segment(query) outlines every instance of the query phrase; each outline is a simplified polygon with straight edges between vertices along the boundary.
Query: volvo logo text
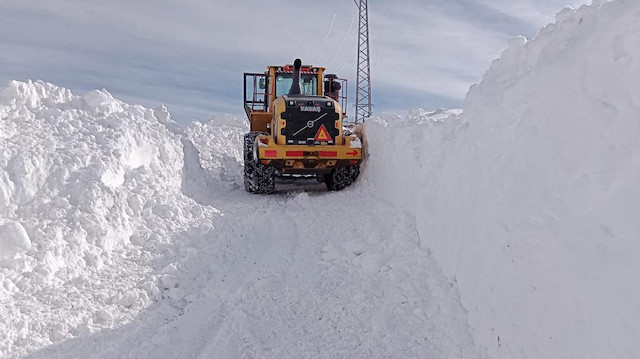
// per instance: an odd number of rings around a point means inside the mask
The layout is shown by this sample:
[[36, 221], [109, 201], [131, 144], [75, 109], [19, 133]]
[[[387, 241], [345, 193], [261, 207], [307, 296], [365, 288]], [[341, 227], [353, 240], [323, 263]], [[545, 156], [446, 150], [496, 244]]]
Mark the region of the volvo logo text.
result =
[[300, 109], [301, 112], [315, 112], [319, 113], [321, 110], [322, 109], [318, 106], [301, 106]]

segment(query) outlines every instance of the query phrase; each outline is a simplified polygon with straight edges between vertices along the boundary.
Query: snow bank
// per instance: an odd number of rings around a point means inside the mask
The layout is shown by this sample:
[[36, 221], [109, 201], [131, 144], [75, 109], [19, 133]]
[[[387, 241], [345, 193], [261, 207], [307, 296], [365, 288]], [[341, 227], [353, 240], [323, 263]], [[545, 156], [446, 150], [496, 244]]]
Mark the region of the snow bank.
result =
[[70, 91], [42, 82], [11, 82], [0, 94], [0, 302], [0, 352], [7, 355], [24, 353], [35, 348], [98, 329], [115, 327], [129, 320], [161, 294], [162, 288], [157, 278], [149, 273], [153, 266], [149, 259], [162, 253], [170, 240], [179, 239], [182, 231], [206, 228], [216, 213], [213, 208], [201, 208], [182, 194], [183, 153], [180, 139], [155, 117], [163, 118], [163, 112], [129, 105], [115, 99], [106, 91], [93, 91], [84, 96], [75, 96]]
[[398, 119], [386, 116], [368, 124], [368, 138], [371, 156], [365, 176], [365, 183], [389, 201], [410, 208], [416, 216], [421, 237], [450, 278], [457, 283], [477, 342], [485, 347], [490, 358], [635, 358], [640, 352], [640, 291], [636, 278], [640, 270], [640, 187], [640, 86], [640, 1], [617, 0], [560, 12], [557, 23], [547, 26], [531, 43], [517, 37], [467, 96], [463, 117], [451, 114], [444, 122], [417, 114]]
[[249, 131], [248, 122], [245, 118], [239, 118], [226, 115], [219, 115], [212, 118], [208, 121], [204, 123], [197, 121], [192, 122], [186, 131], [189, 138], [199, 153], [200, 162], [203, 168], [220, 180], [232, 182], [237, 185], [242, 185], [243, 161], [243, 138], [245, 133]]

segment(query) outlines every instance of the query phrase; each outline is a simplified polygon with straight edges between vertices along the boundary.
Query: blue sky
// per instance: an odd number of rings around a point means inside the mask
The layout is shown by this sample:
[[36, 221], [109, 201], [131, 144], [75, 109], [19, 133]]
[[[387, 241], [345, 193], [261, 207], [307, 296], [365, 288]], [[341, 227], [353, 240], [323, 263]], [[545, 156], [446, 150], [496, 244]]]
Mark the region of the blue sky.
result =
[[[23, 0], [0, 2], [0, 87], [12, 80], [42, 80], [66, 87], [79, 94], [95, 89], [105, 88], [118, 98], [151, 107], [166, 104], [177, 121], [186, 123], [193, 119], [205, 120], [217, 113], [242, 114], [242, 72], [263, 72], [266, 65], [291, 63], [296, 56], [313, 65], [324, 66], [355, 83], [357, 10], [353, 0], [272, 0], [268, 1], [244, 0], [58, 0], [54, 1]], [[578, 7], [589, 0], [370, 0], [371, 52], [374, 112], [405, 112], [414, 107], [433, 109], [441, 107], [459, 107], [470, 85], [479, 81], [492, 59], [498, 57], [508, 38], [515, 35], [535, 36], [540, 27], [554, 20], [554, 15], [567, 5]]]

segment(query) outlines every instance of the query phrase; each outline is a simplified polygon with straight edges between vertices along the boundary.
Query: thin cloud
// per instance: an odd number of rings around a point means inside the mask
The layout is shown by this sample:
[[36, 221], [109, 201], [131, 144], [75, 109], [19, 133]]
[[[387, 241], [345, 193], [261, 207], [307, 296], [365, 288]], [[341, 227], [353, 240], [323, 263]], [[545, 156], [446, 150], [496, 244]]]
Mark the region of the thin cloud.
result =
[[[97, 88], [105, 88], [124, 100], [149, 106], [167, 105], [177, 120], [207, 119], [215, 113], [242, 113], [242, 72], [264, 71], [266, 65], [288, 63], [298, 56], [308, 62], [318, 53], [323, 40], [327, 39], [315, 65], [325, 65], [333, 73], [344, 64], [339, 75], [350, 79], [350, 95], [354, 94], [356, 51], [357, 22], [350, 26], [358, 11], [351, 0], [331, 0], [319, 2], [291, 0], [256, 1], [252, 0], [184, 0], [179, 2], [168, 0], [109, 1], [60, 0], [53, 2], [25, 0], [0, 3], [0, 84], [13, 80], [40, 79], [67, 87], [79, 93]], [[518, 34], [533, 36], [539, 27], [553, 20], [554, 14], [568, 4], [576, 7], [584, 2], [573, 0], [516, 0], [477, 1], [447, 0], [423, 1], [413, 0], [371, 1], [371, 51], [375, 111], [402, 110], [417, 106], [433, 108], [459, 106], [469, 86], [478, 81], [493, 59], [499, 55], [509, 37]], [[335, 14], [332, 31], [326, 32]]]

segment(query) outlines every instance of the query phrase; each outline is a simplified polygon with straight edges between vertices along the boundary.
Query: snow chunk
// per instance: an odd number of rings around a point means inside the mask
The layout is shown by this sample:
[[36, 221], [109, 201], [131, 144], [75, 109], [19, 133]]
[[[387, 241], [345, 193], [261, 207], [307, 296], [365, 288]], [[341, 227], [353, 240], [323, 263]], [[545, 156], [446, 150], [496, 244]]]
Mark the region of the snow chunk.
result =
[[0, 226], [0, 258], [12, 260], [17, 254], [23, 254], [31, 248], [32, 243], [24, 227], [19, 222], [10, 222]]
[[360, 139], [356, 136], [354, 134], [354, 141], [353, 139], [350, 143], [350, 148], [362, 148], [362, 143]]
[[105, 90], [94, 90], [85, 95], [83, 98], [85, 102], [91, 110], [95, 111], [95, 113], [102, 114], [108, 116], [114, 113], [118, 113], [123, 111], [123, 104], [121, 101], [114, 99], [112, 95]]
[[113, 319], [113, 315], [108, 311], [104, 309], [98, 311], [95, 315], [95, 321], [99, 323], [108, 323], [112, 321]]
[[9, 175], [4, 171], [0, 171], [0, 212], [7, 212], [10, 203], [10, 199], [15, 187], [12, 181], [9, 179]]
[[[11, 182], [15, 187], [15, 201], [22, 204], [32, 201], [37, 192], [40, 190], [46, 180], [48, 165], [45, 158], [37, 153], [40, 148], [36, 148], [33, 154], [24, 150], [12, 157], [8, 162], [6, 168]], [[8, 191], [5, 188], [3, 198]]]
[[18, 108], [23, 106], [30, 109], [37, 108], [43, 105], [49, 105], [60, 104], [72, 101], [73, 96], [69, 90], [47, 83], [40, 81], [33, 82], [30, 80], [27, 82], [11, 81], [7, 87], [0, 92], [0, 105], [5, 105], [14, 106]]
[[166, 125], [168, 124], [172, 124], [176, 123], [171, 119], [171, 116], [166, 106], [162, 105], [157, 107], [153, 110], [154, 115], [159, 122]]
[[126, 307], [131, 307], [138, 301], [139, 297], [139, 293], [133, 290], [128, 290], [130, 291], [125, 292], [123, 296], [118, 299], [118, 303]]
[[122, 185], [125, 181], [125, 170], [120, 167], [116, 168], [108, 168], [105, 172], [101, 177], [101, 180], [104, 185], [112, 188], [116, 188]]

